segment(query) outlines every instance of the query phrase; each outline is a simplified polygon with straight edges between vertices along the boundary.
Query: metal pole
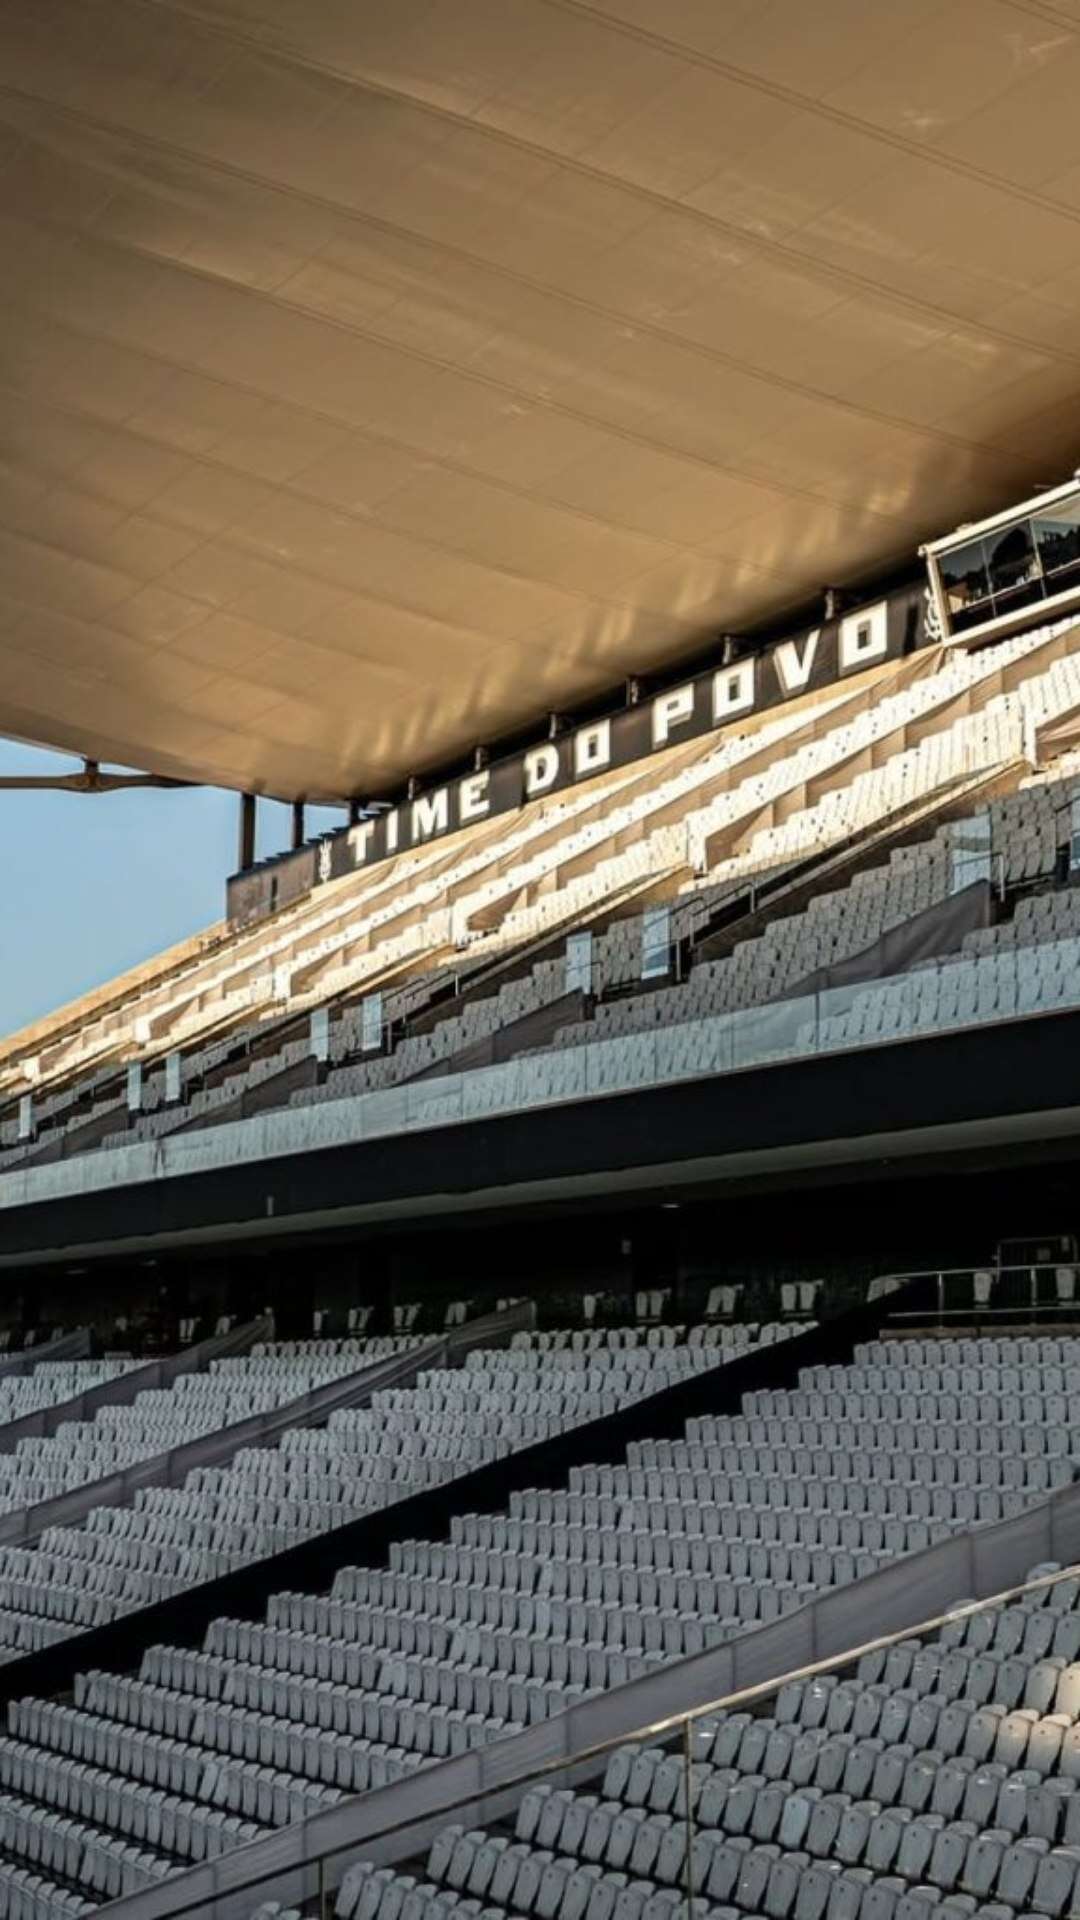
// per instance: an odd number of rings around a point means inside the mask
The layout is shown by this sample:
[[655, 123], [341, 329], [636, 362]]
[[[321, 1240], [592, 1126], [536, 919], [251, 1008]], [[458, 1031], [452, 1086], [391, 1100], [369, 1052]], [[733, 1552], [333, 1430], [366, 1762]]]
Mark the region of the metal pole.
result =
[[938, 1315], [939, 1326], [943, 1324], [944, 1312], [944, 1273], [939, 1271], [937, 1277], [937, 1293]]
[[683, 1725], [684, 1787], [686, 1838], [685, 1884], [687, 1920], [694, 1920], [694, 1881], [693, 1858], [694, 1824], [692, 1809], [692, 1722], [687, 1718]]
[[293, 801], [292, 808], [291, 833], [291, 850], [296, 850], [303, 846], [305, 838], [305, 802], [301, 799]]
[[319, 1920], [329, 1920], [327, 1901], [327, 1892], [325, 1880], [325, 1862], [324, 1857], [320, 1856], [318, 1862], [318, 1904]]
[[238, 850], [238, 870], [247, 871], [254, 865], [256, 842], [256, 797], [254, 793], [246, 792], [240, 794]]

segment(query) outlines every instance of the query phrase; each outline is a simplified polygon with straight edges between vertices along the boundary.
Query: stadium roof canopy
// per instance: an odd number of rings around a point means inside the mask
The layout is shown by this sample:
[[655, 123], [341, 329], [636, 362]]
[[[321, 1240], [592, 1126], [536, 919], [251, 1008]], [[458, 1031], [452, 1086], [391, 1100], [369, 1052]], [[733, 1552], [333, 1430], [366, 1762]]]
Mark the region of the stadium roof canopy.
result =
[[175, 775], [299, 796], [366, 794], [619, 680], [912, 554], [919, 540], [1068, 475], [1080, 446], [1080, 0], [210, 0], [5, 0], [0, 12], [0, 436], [0, 731]]

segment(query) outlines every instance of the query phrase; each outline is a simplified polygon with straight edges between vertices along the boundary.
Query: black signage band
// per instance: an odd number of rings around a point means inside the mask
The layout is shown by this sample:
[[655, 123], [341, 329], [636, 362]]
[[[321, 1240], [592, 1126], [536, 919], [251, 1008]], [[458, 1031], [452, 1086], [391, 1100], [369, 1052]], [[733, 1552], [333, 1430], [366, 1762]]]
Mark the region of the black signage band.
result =
[[264, 917], [320, 883], [378, 863], [489, 818], [517, 810], [530, 801], [561, 792], [606, 770], [620, 769], [681, 742], [716, 733], [939, 640], [937, 624], [923, 584], [912, 584], [815, 627], [809, 627], [728, 665], [714, 667], [639, 702], [505, 758], [484, 769], [429, 788], [374, 817], [229, 880], [227, 907], [229, 921], [241, 924]]

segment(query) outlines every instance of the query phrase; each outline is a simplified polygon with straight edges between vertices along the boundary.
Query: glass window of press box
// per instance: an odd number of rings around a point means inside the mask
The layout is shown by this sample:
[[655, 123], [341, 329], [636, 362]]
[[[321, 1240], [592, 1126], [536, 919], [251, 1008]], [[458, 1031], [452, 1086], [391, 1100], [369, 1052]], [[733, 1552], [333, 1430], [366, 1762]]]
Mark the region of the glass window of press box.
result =
[[1028, 607], [1080, 588], [1080, 490], [1076, 494], [935, 554], [948, 632], [958, 635]]

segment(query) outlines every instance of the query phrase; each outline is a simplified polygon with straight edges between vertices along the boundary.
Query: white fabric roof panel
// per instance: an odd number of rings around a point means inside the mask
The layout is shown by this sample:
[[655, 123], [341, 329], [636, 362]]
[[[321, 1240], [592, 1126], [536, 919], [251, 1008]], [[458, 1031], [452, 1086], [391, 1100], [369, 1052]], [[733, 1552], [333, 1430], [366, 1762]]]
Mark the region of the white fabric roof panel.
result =
[[0, 24], [0, 730], [175, 775], [311, 798], [376, 793], [404, 775], [799, 602], [823, 583], [864, 577], [956, 523], [1062, 477], [1080, 460], [1080, 0], [820, 0], [348, 0], [4, 0]]

